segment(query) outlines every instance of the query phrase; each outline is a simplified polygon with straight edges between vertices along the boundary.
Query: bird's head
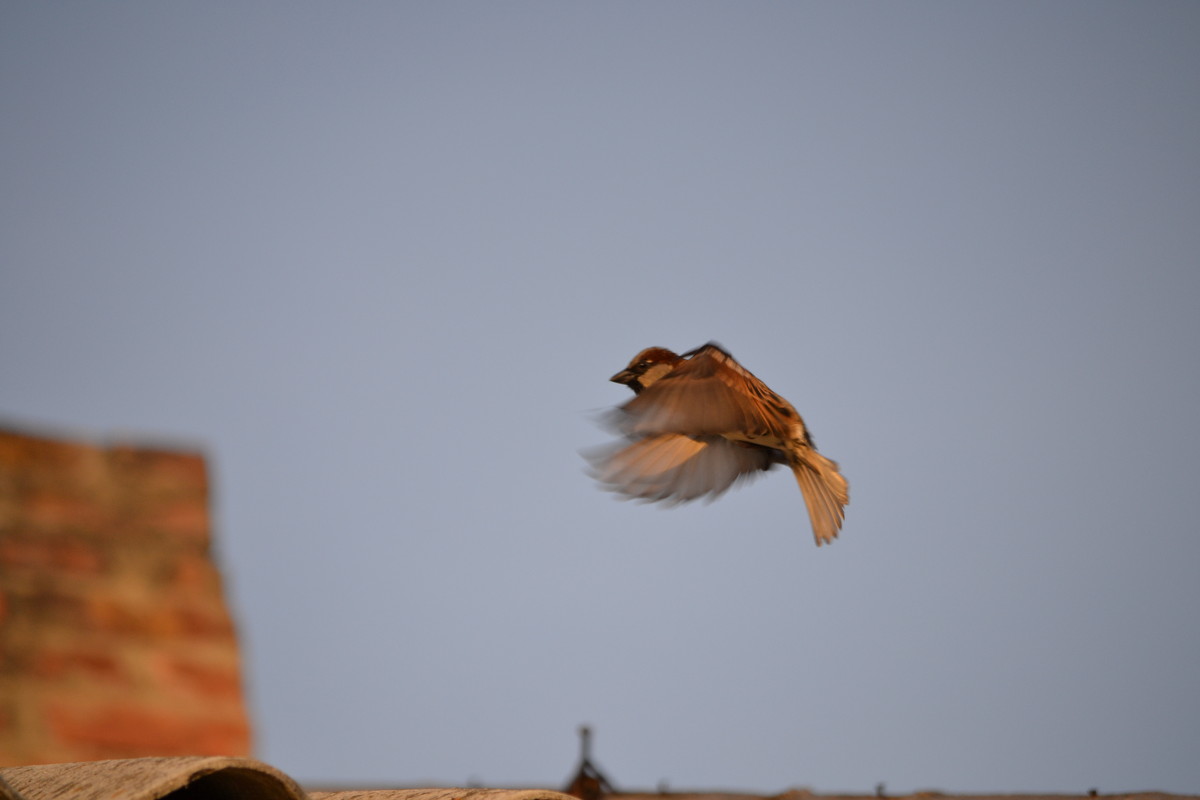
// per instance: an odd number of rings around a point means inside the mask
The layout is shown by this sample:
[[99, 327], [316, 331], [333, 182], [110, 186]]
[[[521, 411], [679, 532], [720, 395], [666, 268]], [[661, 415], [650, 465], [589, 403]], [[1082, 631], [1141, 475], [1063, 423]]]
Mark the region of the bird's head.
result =
[[644, 350], [634, 357], [625, 369], [611, 377], [610, 381], [627, 385], [637, 394], [671, 372], [683, 359], [672, 351], [659, 347], [652, 347]]

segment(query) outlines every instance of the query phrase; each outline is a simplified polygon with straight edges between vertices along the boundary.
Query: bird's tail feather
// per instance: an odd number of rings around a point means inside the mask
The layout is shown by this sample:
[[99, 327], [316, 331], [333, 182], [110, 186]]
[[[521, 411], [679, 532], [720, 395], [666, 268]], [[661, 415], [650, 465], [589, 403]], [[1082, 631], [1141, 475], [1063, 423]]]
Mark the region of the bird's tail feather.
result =
[[837, 536], [844, 518], [844, 506], [849, 503], [848, 483], [838, 470], [838, 464], [814, 450], [805, 450], [791, 465], [804, 499], [810, 517], [816, 544], [831, 543]]

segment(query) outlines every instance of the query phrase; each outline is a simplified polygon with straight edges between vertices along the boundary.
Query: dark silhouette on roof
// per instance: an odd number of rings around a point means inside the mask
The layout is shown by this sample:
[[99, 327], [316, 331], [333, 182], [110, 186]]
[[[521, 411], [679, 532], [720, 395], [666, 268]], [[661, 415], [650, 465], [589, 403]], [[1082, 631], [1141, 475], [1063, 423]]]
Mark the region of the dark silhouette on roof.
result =
[[581, 742], [581, 758], [576, 772], [563, 791], [581, 800], [601, 800], [607, 795], [615, 793], [615, 789], [612, 784], [597, 766], [592, 762], [590, 750], [591, 744], [591, 729], [585, 725], [578, 728]]

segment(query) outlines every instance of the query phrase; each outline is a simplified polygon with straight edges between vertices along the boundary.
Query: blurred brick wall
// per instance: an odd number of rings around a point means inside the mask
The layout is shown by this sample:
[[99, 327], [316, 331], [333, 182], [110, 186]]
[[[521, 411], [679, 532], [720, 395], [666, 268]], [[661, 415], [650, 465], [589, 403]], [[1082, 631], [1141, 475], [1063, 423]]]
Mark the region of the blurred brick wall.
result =
[[220, 575], [212, 559], [206, 466], [201, 454], [124, 446], [100, 447], [85, 443], [48, 439], [0, 429], [0, 766], [154, 755], [197, 754], [249, 755], [250, 731], [243, 697], [235, 632], [222, 595]]

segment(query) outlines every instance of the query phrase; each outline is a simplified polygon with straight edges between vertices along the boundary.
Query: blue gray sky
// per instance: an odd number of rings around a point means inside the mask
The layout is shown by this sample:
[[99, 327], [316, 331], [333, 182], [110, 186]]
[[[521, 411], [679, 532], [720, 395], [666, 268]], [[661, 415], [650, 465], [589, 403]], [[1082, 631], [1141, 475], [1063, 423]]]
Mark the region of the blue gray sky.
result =
[[[0, 416], [90, 437], [199, 444], [212, 460], [218, 544], [243, 641], [260, 757], [301, 779], [324, 782], [558, 785], [577, 758], [576, 725], [595, 726], [595, 758], [620, 787], [855, 790], [1050, 791], [1200, 790], [1200, 542], [1196, 520], [1200, 441], [1200, 6], [1192, 2], [694, 2], [6, 3], [0, 13]], [[823, 452], [841, 463], [853, 494], [841, 540], [817, 550], [793, 479], [777, 471], [711, 504], [668, 509], [620, 502], [591, 484], [578, 451], [606, 440], [592, 416], [628, 394], [606, 379], [646, 345], [688, 349], [714, 338], [801, 410]]]

